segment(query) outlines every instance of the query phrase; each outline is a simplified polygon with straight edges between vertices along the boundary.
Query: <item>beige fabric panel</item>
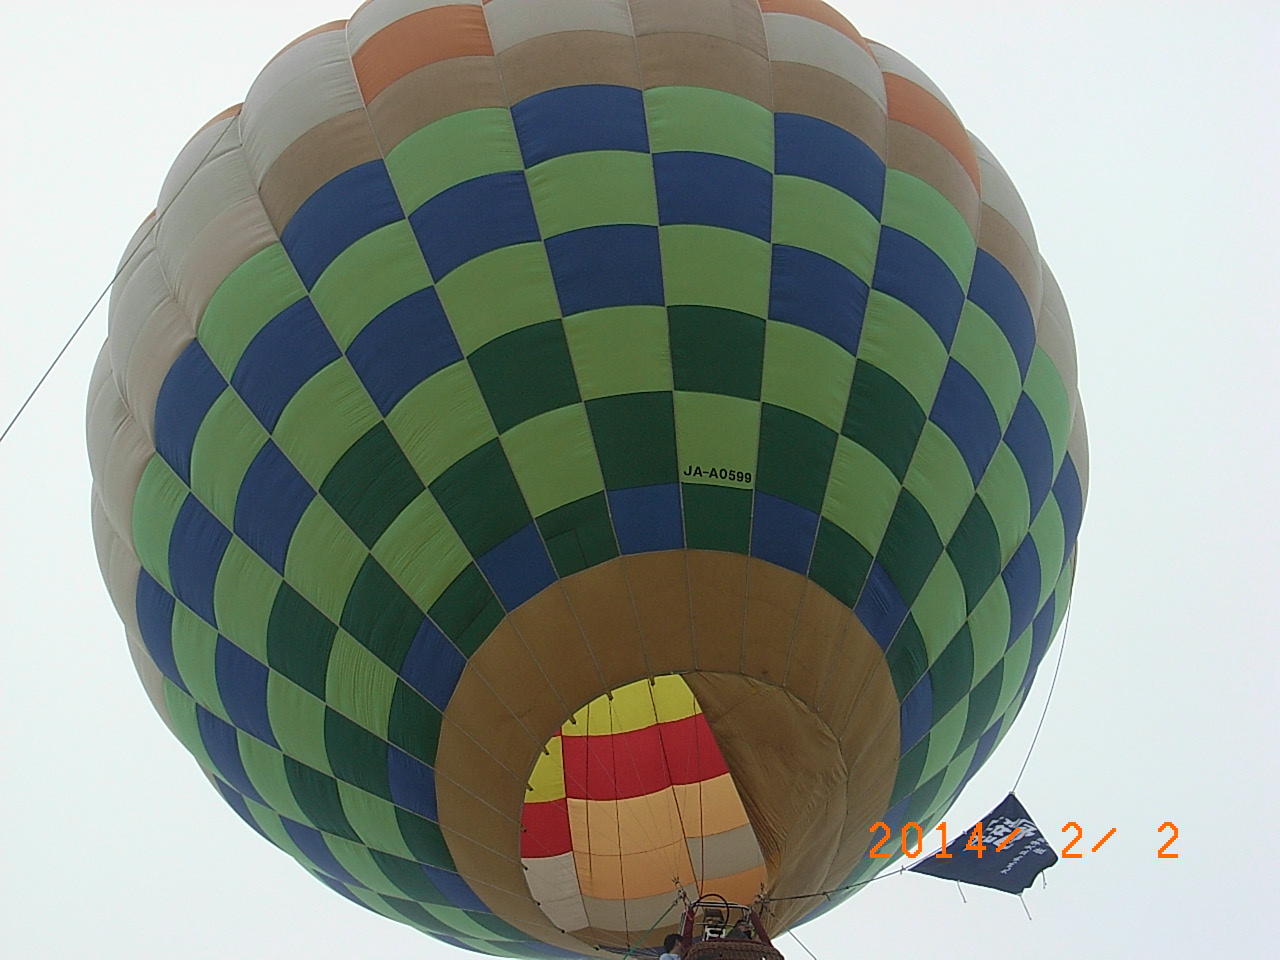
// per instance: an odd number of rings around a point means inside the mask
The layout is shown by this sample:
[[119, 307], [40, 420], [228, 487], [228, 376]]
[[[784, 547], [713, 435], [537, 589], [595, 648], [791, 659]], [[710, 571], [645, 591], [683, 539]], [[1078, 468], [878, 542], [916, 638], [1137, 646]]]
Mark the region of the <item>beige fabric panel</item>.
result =
[[211, 221], [192, 242], [188, 248], [176, 281], [176, 297], [185, 315], [203, 319], [204, 312], [217, 289], [230, 274], [250, 258], [278, 241], [278, 236], [271, 224], [259, 198], [255, 195], [226, 209]]
[[127, 545], [133, 546], [132, 525], [134, 496], [141, 476], [154, 451], [154, 444], [125, 405], [112, 377], [106, 377], [88, 409], [86, 429], [92, 476], [106, 516], [114, 530]]
[[1043, 288], [1041, 259], [1034, 231], [1022, 200], [1007, 174], [981, 142], [971, 136], [981, 172], [983, 213], [978, 239], [980, 247], [999, 260], [1014, 277], [1022, 291], [1038, 327]]
[[756, 0], [717, 0], [695, 4], [682, 0], [629, 0], [636, 37], [667, 33], [693, 33], [716, 37], [735, 43], [763, 57], [769, 57], [763, 18]]
[[864, 91], [827, 70], [799, 63], [774, 61], [772, 68], [776, 111], [802, 113], [831, 123], [858, 137], [883, 159], [885, 148], [887, 116], [884, 107]]
[[95, 488], [91, 495], [91, 524], [95, 539], [96, 553], [108, 593], [128, 633], [140, 635], [136, 606], [136, 584], [141, 567], [131, 544], [121, 537], [107, 518], [99, 493]]
[[979, 235], [981, 224], [981, 200], [977, 189], [965, 169], [952, 153], [926, 133], [906, 123], [891, 119], [886, 122], [886, 159], [890, 167], [923, 180], [944, 196], [958, 211], [975, 236]]
[[625, 0], [540, 0], [535, 5], [523, 0], [489, 0], [483, 7], [495, 53], [499, 54], [525, 41], [552, 34], [579, 31], [606, 32], [632, 38], [630, 11]]
[[515, 104], [535, 94], [562, 87], [587, 84], [610, 84], [638, 88], [640, 83], [632, 38], [608, 32], [582, 30], [539, 37], [522, 42], [510, 48], [496, 58], [508, 103]]
[[771, 73], [768, 59], [734, 42], [711, 36], [673, 33], [658, 33], [638, 37], [636, 41], [644, 89], [667, 86], [693, 86], [719, 90], [751, 100], [767, 108], [772, 108], [772, 92]]
[[[584, 897], [584, 903], [592, 927], [582, 933], [585, 939], [595, 933], [599, 940], [591, 939], [590, 943], [617, 943], [624, 938], [620, 932], [629, 929], [643, 931], [661, 917], [673, 903], [679, 889], [684, 889], [691, 900], [696, 898], [696, 885], [690, 883], [681, 888], [669, 882], [666, 891], [649, 897], [630, 898], [625, 901]], [[661, 931], [655, 930], [649, 937], [649, 943], [660, 943], [662, 939]], [[680, 913], [677, 908], [668, 914], [668, 923]], [[581, 941], [576, 948], [582, 949]]]
[[225, 153], [227, 141], [236, 142], [240, 121], [238, 113], [212, 123], [207, 124], [185, 144], [167, 173], [157, 198], [157, 212], [163, 216], [184, 186], [199, 169], [208, 157]]
[[695, 876], [699, 879], [728, 877], [758, 869], [762, 866], [762, 853], [751, 824], [745, 824], [732, 830], [701, 836], [688, 837], [686, 841], [689, 858], [693, 866]]
[[391, 84], [370, 103], [368, 110], [369, 120], [384, 152], [389, 153], [407, 137], [435, 121], [470, 109], [507, 106], [506, 97], [494, 58], [486, 56], [470, 56], [443, 60], [417, 69]]
[[1059, 372], [1068, 396], [1073, 420], [1080, 406], [1076, 346], [1065, 299], [1053, 273], [1045, 262], [1041, 260], [1043, 291], [1040, 313], [1037, 318], [1037, 344], [1046, 354]]
[[481, 0], [369, 0], [356, 10], [348, 22], [346, 31], [349, 47], [352, 54], [359, 50], [374, 34], [404, 18], [418, 12], [444, 6], [482, 6]]
[[821, 69], [840, 77], [867, 95], [885, 111], [888, 103], [880, 70], [875, 60], [851, 38], [827, 25], [806, 17], [783, 13], [768, 13], [764, 18], [768, 39], [769, 56], [775, 62], [793, 62]]
[[153, 212], [140, 226], [131, 240], [117, 270], [108, 301], [108, 325], [107, 350], [111, 361], [110, 368], [123, 395], [127, 398], [128, 394], [123, 373], [144, 320], [167, 296], [167, 286], [162, 283], [135, 283], [139, 270], [147, 258], [154, 255], [154, 229], [156, 218]]
[[530, 858], [524, 861], [528, 885], [531, 895], [549, 919], [562, 929], [570, 931], [583, 929], [590, 924], [581, 894], [576, 892], [568, 896], [560, 896], [564, 890], [577, 890], [577, 876], [574, 855], [570, 852], [556, 857]]
[[1077, 408], [1068, 442], [1067, 448], [1080, 479], [1082, 495], [1082, 503], [1087, 502], [1089, 473], [1089, 456], [1085, 415], [1083, 405]]
[[970, 138], [982, 172], [982, 201], [999, 213], [1019, 235], [1029, 250], [1038, 251], [1038, 245], [1031, 219], [1019, 192], [1004, 168], [981, 140], [970, 133]]

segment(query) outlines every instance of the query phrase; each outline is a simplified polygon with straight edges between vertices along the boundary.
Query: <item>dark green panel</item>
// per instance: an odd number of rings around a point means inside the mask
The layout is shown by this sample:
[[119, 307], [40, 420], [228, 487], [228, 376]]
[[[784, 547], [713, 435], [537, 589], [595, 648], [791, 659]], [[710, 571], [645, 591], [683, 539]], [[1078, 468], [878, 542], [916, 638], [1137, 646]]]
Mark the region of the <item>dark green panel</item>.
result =
[[886, 659], [899, 701], [903, 701], [928, 669], [928, 653], [919, 629], [913, 617], [909, 613], [886, 653]]
[[926, 735], [899, 760], [898, 773], [888, 806], [892, 807], [896, 805], [905, 797], [914, 791], [927, 760], [930, 736]]
[[704, 306], [669, 306], [668, 312], [675, 390], [723, 394], [756, 400], [760, 398], [766, 322], [761, 318], [727, 309]]
[[572, 502], [542, 515], [537, 521], [558, 576], [563, 578], [617, 556], [619, 552], [611, 522], [605, 494], [601, 492]]
[[676, 482], [678, 474], [673, 396], [667, 391], [618, 395], [589, 401], [586, 406], [606, 488], [614, 490]]
[[349, 592], [342, 614], [342, 627], [392, 669], [398, 671], [424, 619], [424, 614], [372, 556], [366, 559]]
[[989, 726], [999, 699], [1003, 682], [1004, 664], [1003, 659], [995, 665], [981, 681], [977, 683], [970, 695], [966, 725], [957, 752], [962, 752], [985, 733]]
[[[919, 787], [914, 793], [905, 813], [903, 824], [899, 824], [897, 828], [900, 832], [903, 825], [908, 822], [920, 822], [935, 806], [947, 772], [944, 768]], [[930, 838], [926, 836], [925, 841], [926, 847], [930, 841]]]
[[973, 644], [968, 625], [964, 624], [929, 670], [933, 697], [933, 721], [936, 725], [972, 688], [974, 663]]
[[757, 482], [757, 489], [789, 501], [816, 513], [821, 512], [837, 438], [835, 432], [807, 416], [785, 408], [766, 403], [762, 407]]
[[478, 568], [473, 563], [459, 574], [432, 607], [429, 613], [432, 620], [459, 648], [465, 656], [470, 657], [505, 615], [499, 602]]
[[530, 523], [532, 518], [499, 441], [493, 440], [458, 461], [430, 485], [432, 493], [473, 557], [481, 556]]
[[891, 376], [868, 362], [859, 359], [856, 366], [842, 433], [871, 451], [902, 481], [905, 477], [925, 422], [925, 414], [910, 392]]
[[370, 854], [382, 873], [399, 889], [407, 896], [416, 901], [444, 905], [450, 905], [448, 901], [431, 881], [418, 863], [370, 847]]
[[320, 492], [368, 548], [372, 547], [405, 507], [422, 493], [424, 486], [385, 424], [380, 422], [354, 444], [339, 460], [322, 484]]
[[336, 780], [324, 773], [285, 756], [284, 763], [290, 789], [302, 811], [317, 829], [357, 843], [362, 842], [351, 826], [342, 807]]
[[838, 526], [824, 517], [820, 522], [808, 577], [821, 586], [847, 606], [853, 608], [862, 589], [872, 562], [871, 554], [854, 538]]
[[1001, 547], [997, 528], [987, 508], [980, 497], [975, 496], [946, 548], [959, 574], [965, 591], [967, 608], [972, 612], [1001, 571]]
[[325, 742], [330, 765], [336, 778], [390, 801], [391, 797], [388, 775], [386, 742], [333, 710], [326, 708], [325, 719]]
[[397, 808], [396, 812], [397, 820], [401, 834], [408, 848], [420, 862], [452, 871], [456, 871], [456, 867], [439, 826], [434, 822], [418, 816], [402, 808]]
[[686, 540], [689, 548], [731, 552], [747, 555], [750, 551], [750, 532], [753, 497], [750, 490], [700, 484], [682, 484]]
[[392, 701], [388, 730], [388, 740], [403, 750], [430, 765], [434, 766], [443, 715], [419, 694], [398, 679]]
[[470, 919], [503, 940], [518, 941], [528, 941], [528, 935], [520, 932], [496, 915], [473, 910], [469, 910], [465, 913]]
[[383, 899], [391, 909], [410, 922], [434, 933], [446, 936], [457, 937], [460, 932], [431, 914], [417, 902], [391, 897], [383, 895]]
[[888, 526], [877, 558], [887, 572], [908, 606], [912, 604], [933, 568], [944, 547], [927, 511], [909, 491], [905, 489], [900, 492], [898, 501]]
[[322, 700], [325, 698], [328, 662], [337, 627], [287, 583], [282, 583], [277, 592], [269, 618], [267, 632], [267, 656], [269, 666]]
[[499, 433], [542, 413], [578, 402], [581, 400], [562, 321], [552, 320], [515, 330], [487, 343], [470, 355], [469, 361]]

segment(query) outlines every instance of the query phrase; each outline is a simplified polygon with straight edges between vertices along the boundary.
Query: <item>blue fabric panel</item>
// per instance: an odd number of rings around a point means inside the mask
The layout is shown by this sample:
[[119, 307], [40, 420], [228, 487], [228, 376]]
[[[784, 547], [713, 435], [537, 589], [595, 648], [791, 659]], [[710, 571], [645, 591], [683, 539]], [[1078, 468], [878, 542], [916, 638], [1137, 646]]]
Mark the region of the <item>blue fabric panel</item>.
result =
[[846, 194], [861, 204], [879, 220], [882, 211], [886, 165], [874, 151], [858, 138], [833, 124], [801, 114], [781, 113], [775, 115], [775, 174], [800, 176], [824, 183]]
[[1082, 519], [1083, 503], [1083, 494], [1079, 477], [1071, 455], [1067, 454], [1064, 458], [1053, 487], [1053, 492], [1063, 518], [1065, 545], [1065, 556], [1069, 557], [1075, 545]]
[[338, 862], [326, 844], [321, 832], [307, 825], [299, 823], [288, 818], [281, 817], [282, 824], [290, 837], [306, 857], [321, 871], [333, 879], [355, 886], [364, 886]]
[[1038, 409], [1027, 395], [1023, 394], [1020, 398], [1011, 421], [1006, 430], [1004, 441], [1013, 453], [1023, 472], [1027, 483], [1031, 507], [1031, 518], [1035, 518], [1051, 489], [1054, 478], [1053, 448], [1048, 430]]
[[616, 150], [647, 152], [649, 147], [642, 91], [627, 87], [597, 84], [562, 87], [531, 96], [513, 106], [511, 112], [526, 169], [546, 160], [567, 154], [599, 150]]
[[238, 728], [279, 750], [279, 746], [269, 720], [267, 704], [268, 667], [220, 635], [215, 650], [215, 678], [222, 702], [232, 723]]
[[268, 440], [248, 468], [237, 496], [233, 525], [236, 534], [274, 569], [283, 576], [289, 543], [302, 516], [317, 494], [272, 440]]
[[474, 892], [462, 877], [456, 873], [424, 864], [423, 868], [429, 878], [446, 898], [455, 906], [465, 910], [472, 910], [487, 914], [493, 913]]
[[1036, 338], [1033, 315], [1022, 291], [1016, 280], [1001, 263], [985, 250], [978, 248], [967, 298], [987, 313], [1001, 329], [1010, 343], [1024, 380], [1034, 353]]
[[935, 331], [946, 347], [950, 350], [965, 299], [963, 290], [946, 264], [927, 246], [910, 235], [883, 225], [872, 286], [907, 304], [923, 317]]
[[751, 555], [801, 574], [807, 574], [818, 526], [818, 515], [779, 497], [756, 491], [754, 497], [750, 551]]
[[855, 607], [855, 613], [863, 625], [878, 643], [882, 650], [887, 650], [906, 617], [908, 608], [884, 567], [877, 561], [872, 564], [866, 583]]
[[1028, 535], [1010, 559], [1001, 575], [1009, 597], [1011, 622], [1008, 644], [1012, 645], [1031, 623], [1035, 613], [1041, 586], [1041, 566], [1034, 542]]
[[1041, 663], [1051, 641], [1056, 607], [1055, 597], [1052, 593], [1032, 622], [1032, 646], [1028, 669], [1024, 682], [1024, 688], [1029, 688], [1035, 672]]
[[900, 704], [900, 751], [903, 755], [929, 732], [932, 726], [933, 701], [931, 676], [926, 672], [909, 692]]
[[670, 152], [654, 154], [653, 161], [660, 224], [698, 224], [726, 228], [755, 236], [768, 242], [771, 236], [773, 179], [771, 173], [753, 164], [732, 157], [700, 152]]
[[510, 612], [556, 580], [556, 575], [537, 526], [531, 523], [476, 560], [478, 565], [505, 609]]
[[401, 807], [433, 821], [438, 821], [434, 772], [431, 768], [393, 745], [388, 744], [387, 753], [388, 776], [392, 802]]
[[624, 305], [661, 305], [665, 303], [658, 231], [656, 227], [640, 225], [607, 225], [576, 230], [546, 239], [545, 244], [563, 313], [567, 317], [587, 310]]
[[773, 245], [769, 313], [771, 319], [787, 322], [812, 330], [835, 342], [852, 354], [856, 354], [868, 300], [868, 287], [861, 279], [838, 263], [812, 251], [784, 245]]
[[979, 738], [977, 748], [969, 770], [974, 774], [987, 760], [995, 746], [1001, 725], [999, 719], [995, 719], [991, 727]]
[[623, 555], [664, 550], [679, 549], [684, 546], [683, 523], [679, 484], [673, 483], [608, 491], [607, 496], [620, 551]]
[[424, 619], [400, 668], [400, 676], [406, 683], [442, 712], [446, 709], [466, 662], [465, 657], [440, 629], [429, 619]]
[[958, 448], [976, 487], [1001, 441], [1001, 432], [997, 415], [981, 385], [966, 368], [950, 358], [929, 418], [942, 429]]
[[252, 815], [243, 796], [223, 781], [215, 778], [215, 785], [226, 803], [234, 810], [241, 819], [265, 839], [271, 840]]
[[172, 648], [172, 621], [175, 608], [175, 599], [143, 568], [140, 572], [135, 597], [136, 612], [143, 642], [150, 656], [163, 675], [185, 692], [189, 691], [178, 670]]
[[365, 327], [348, 348], [347, 356], [381, 413], [386, 416], [406, 394], [433, 374], [462, 358], [462, 354], [434, 287], [410, 295], [387, 308]]
[[208, 357], [199, 341], [192, 341], [174, 362], [166, 376], [158, 396], [155, 417], [155, 438], [157, 451], [186, 485], [190, 485], [190, 467], [192, 451], [197, 432], [212, 405], [227, 387], [227, 383]]
[[403, 211], [385, 166], [381, 160], [373, 160], [347, 170], [316, 190], [299, 208], [281, 234], [281, 241], [305, 286], [310, 289], [333, 260], [356, 241], [373, 231], [403, 218]]
[[453, 186], [428, 201], [411, 214], [409, 219], [432, 275], [438, 281], [459, 266], [484, 254], [503, 247], [540, 240], [539, 230], [523, 170], [484, 175]]
[[232, 376], [232, 387], [269, 432], [274, 430], [281, 413], [297, 391], [313, 376], [340, 356], [340, 350], [309, 299], [303, 299], [287, 308], [267, 323], [246, 348]]
[[196, 703], [197, 727], [204, 745], [220, 776], [236, 790], [260, 804], [267, 805], [252, 783], [245, 770], [238, 746], [237, 729]]
[[169, 546], [169, 567], [174, 596], [216, 629], [214, 606], [214, 587], [220, 563], [231, 539], [231, 534], [211, 512], [193, 496], [189, 495], [180, 510], [174, 524]]

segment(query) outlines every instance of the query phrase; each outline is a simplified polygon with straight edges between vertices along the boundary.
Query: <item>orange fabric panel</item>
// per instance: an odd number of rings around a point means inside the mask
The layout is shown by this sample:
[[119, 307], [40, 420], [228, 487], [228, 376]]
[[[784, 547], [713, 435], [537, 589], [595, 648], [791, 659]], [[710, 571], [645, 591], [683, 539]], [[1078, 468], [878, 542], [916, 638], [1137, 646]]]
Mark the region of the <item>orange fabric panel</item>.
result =
[[390, 84], [418, 68], [447, 59], [480, 55], [493, 56], [493, 50], [482, 8], [469, 5], [451, 5], [428, 9], [405, 17], [371, 37], [354, 55], [353, 64], [364, 100], [369, 103]]
[[977, 188], [981, 187], [977, 159], [968, 135], [959, 121], [948, 108], [921, 86], [897, 74], [884, 73], [884, 80], [888, 101], [888, 114], [891, 119], [907, 124], [927, 134], [943, 146], [958, 160]]

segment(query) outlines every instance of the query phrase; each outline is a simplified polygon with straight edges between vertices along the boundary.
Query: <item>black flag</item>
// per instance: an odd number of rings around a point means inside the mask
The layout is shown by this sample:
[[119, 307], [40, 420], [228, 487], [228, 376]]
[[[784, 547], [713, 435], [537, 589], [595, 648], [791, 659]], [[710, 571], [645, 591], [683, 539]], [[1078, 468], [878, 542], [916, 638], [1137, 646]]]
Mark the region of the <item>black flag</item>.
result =
[[948, 844], [947, 849], [910, 868], [912, 871], [1016, 894], [1026, 889], [1041, 872], [1057, 862], [1058, 856], [1015, 796], [1011, 794], [977, 824]]

